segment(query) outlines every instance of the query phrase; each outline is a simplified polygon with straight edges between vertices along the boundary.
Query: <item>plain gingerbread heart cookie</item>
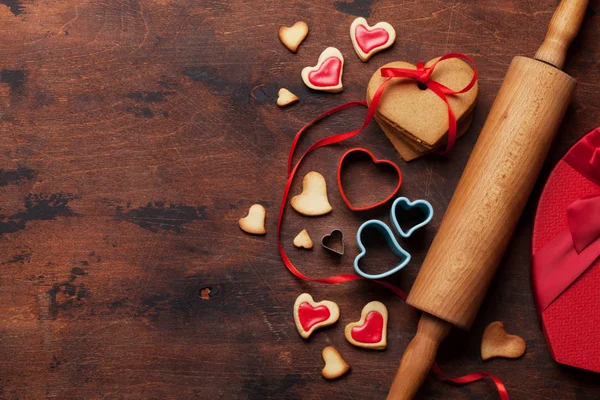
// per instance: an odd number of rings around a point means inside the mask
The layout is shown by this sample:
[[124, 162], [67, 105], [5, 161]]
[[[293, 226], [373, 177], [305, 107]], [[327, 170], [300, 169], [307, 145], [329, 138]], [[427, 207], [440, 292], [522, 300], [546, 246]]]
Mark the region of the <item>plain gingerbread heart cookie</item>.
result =
[[[377, 113], [378, 118], [382, 118], [388, 125], [415, 142], [418, 147], [430, 151], [438, 147], [443, 143], [448, 131], [448, 107], [436, 94], [429, 89], [422, 90], [417, 81], [406, 78], [396, 78], [391, 81], [386, 88], [379, 103]], [[461, 59], [451, 58], [439, 62], [430, 78], [454, 90], [459, 90], [466, 86], [471, 80], [474, 72], [470, 65]], [[458, 133], [464, 132], [468, 126], [461, 125], [470, 117], [475, 105], [478, 93], [478, 86], [477, 81], [467, 93], [446, 96], [456, 118]], [[387, 79], [381, 76], [381, 68], [393, 68], [416, 69], [416, 65], [399, 61], [386, 64], [375, 72], [371, 78], [367, 88], [367, 102], [370, 103], [378, 87]], [[431, 66], [438, 58], [428, 61], [425, 66]]]
[[333, 324], [338, 321], [340, 313], [338, 305], [334, 302], [326, 300], [319, 302], [315, 302], [310, 294], [304, 292], [296, 299], [293, 310], [295, 323], [299, 334], [306, 340], [316, 329]]
[[305, 216], [318, 216], [326, 214], [332, 211], [332, 208], [328, 200], [326, 182], [324, 178], [319, 172], [311, 171], [303, 178], [301, 194], [294, 196], [290, 202], [294, 210]]
[[509, 334], [505, 331], [503, 322], [497, 321], [488, 325], [484, 331], [481, 346], [481, 356], [484, 361], [489, 359], [498, 357], [507, 358], [519, 358], [526, 352], [526, 342], [520, 336]]
[[297, 21], [293, 26], [289, 27], [285, 26], [281, 26], [278, 30], [278, 35], [281, 42], [291, 51], [295, 53], [302, 42], [308, 34], [309, 29], [307, 23], [303, 21]]
[[331, 346], [327, 346], [322, 350], [322, 355], [325, 365], [322, 371], [322, 376], [325, 378], [330, 380], [339, 378], [349, 371], [350, 367], [340, 354], [335, 347]]
[[387, 326], [388, 314], [386, 306], [382, 303], [377, 301], [373, 301], [365, 305], [361, 313], [361, 319], [357, 322], [348, 324], [345, 329], [345, 337], [350, 343], [358, 347], [377, 350], [384, 350], [387, 346]]
[[262, 205], [258, 204], [253, 204], [250, 208], [247, 216], [239, 219], [238, 223], [240, 227], [243, 231], [251, 234], [260, 235], [266, 234], [265, 222], [266, 214], [266, 210]]

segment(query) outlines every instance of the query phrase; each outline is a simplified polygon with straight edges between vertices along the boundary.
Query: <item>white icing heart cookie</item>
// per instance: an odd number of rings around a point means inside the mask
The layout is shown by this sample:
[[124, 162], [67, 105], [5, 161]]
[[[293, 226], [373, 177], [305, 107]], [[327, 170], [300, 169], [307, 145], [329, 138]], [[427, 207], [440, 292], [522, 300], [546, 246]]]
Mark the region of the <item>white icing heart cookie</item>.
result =
[[310, 294], [304, 292], [296, 300], [294, 306], [294, 318], [297, 329], [300, 335], [306, 340], [311, 335], [313, 331], [322, 327], [330, 325], [336, 322], [339, 318], [340, 313], [338, 305], [334, 302], [326, 300], [319, 302], [315, 302]]
[[393, 27], [388, 22], [379, 22], [371, 27], [364, 18], [361, 17], [354, 20], [350, 28], [350, 34], [353, 46], [357, 54], [364, 63], [376, 53], [390, 47], [394, 42], [396, 38], [396, 33]]
[[343, 90], [342, 79], [344, 60], [343, 56], [337, 48], [332, 47], [328, 47], [320, 55], [316, 66], [312, 67], [306, 67], [302, 70], [301, 75], [304, 82], [311, 89], [330, 92], [339, 92]]

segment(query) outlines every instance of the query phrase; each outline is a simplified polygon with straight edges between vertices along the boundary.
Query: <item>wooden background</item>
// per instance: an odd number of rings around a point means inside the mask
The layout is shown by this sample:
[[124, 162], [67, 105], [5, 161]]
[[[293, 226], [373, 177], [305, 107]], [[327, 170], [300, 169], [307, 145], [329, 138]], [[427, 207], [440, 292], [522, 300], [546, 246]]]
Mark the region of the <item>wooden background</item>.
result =
[[[411, 310], [391, 294], [369, 283], [351, 283], [333, 287], [302, 283], [285, 270], [276, 249], [275, 220], [285, 178], [286, 155], [294, 133], [314, 115], [344, 102], [363, 98], [368, 77], [382, 64], [395, 60], [422, 61], [456, 50], [474, 58], [480, 71], [480, 96], [473, 125], [448, 158], [433, 156], [407, 164], [401, 162], [375, 123], [351, 142], [313, 154], [299, 173], [316, 170], [325, 175], [334, 212], [324, 218], [308, 219], [287, 209], [283, 240], [298, 268], [313, 277], [349, 272], [356, 249], [354, 235], [361, 222], [372, 217], [387, 219], [387, 208], [364, 214], [351, 213], [343, 204], [334, 185], [336, 161], [344, 149], [359, 145], [400, 163], [404, 173], [403, 195], [430, 200], [437, 214], [425, 233], [405, 244], [415, 260], [392, 280], [406, 290], [410, 288], [513, 55], [533, 55], [543, 36], [557, 0], [373, 0], [283, 1], [205, 0], [0, 0], [0, 397], [4, 399], [188, 399], [384, 399], [404, 349], [416, 329]], [[600, 397], [599, 376], [553, 363], [541, 333], [530, 288], [530, 236], [536, 201], [551, 167], [580, 136], [600, 124], [600, 29], [597, 14], [600, 1], [591, 0], [589, 13], [565, 69], [581, 82], [543, 173], [471, 333], [454, 332], [442, 348], [438, 361], [450, 376], [484, 369], [499, 376], [506, 384], [512, 399], [596, 399]], [[371, 299], [386, 302], [390, 312], [388, 348], [384, 353], [354, 349], [343, 337], [344, 324], [358, 319], [362, 306]], [[293, 300], [304, 291], [338, 302], [342, 313], [339, 323], [303, 341], [295, 330], [292, 315]], [[356, 15], [390, 22], [399, 34], [394, 47], [363, 64], [353, 52], [347, 30]], [[346, 57], [343, 94], [318, 94], [302, 85], [300, 68], [314, 63], [325, 46], [337, 46]], [[493, 320], [504, 320], [508, 330], [525, 337], [529, 350], [521, 360], [480, 361], [479, 346], [483, 327]], [[431, 377], [418, 395], [424, 399], [497, 399], [490, 380], [458, 388]], [[372, 171], [367, 163], [355, 163], [346, 172], [351, 194], [371, 201], [389, 185], [390, 176]], [[336, 227], [346, 233], [346, 255], [337, 261], [317, 245], [311, 252], [293, 249], [290, 241], [301, 228], [307, 228], [315, 241]], [[321, 376], [321, 349], [333, 343], [352, 366], [350, 374], [337, 382], [326, 382]], [[240, 232], [236, 221], [257, 201], [268, 209], [267, 236], [253, 237]], [[277, 27], [301, 19], [309, 22], [310, 34], [295, 56], [278, 42]], [[301, 147], [322, 136], [359, 126], [365, 111], [352, 109], [315, 128]], [[276, 93], [283, 85], [298, 95], [302, 102], [284, 110], [275, 105]], [[395, 260], [384, 247], [378, 247], [369, 258], [370, 270], [383, 269]]]

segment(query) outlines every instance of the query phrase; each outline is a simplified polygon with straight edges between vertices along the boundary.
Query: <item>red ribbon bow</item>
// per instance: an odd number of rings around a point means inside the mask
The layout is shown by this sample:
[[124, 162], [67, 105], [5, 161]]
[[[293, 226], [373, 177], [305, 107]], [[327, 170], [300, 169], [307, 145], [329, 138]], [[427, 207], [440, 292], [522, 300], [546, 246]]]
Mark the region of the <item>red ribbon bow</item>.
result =
[[585, 249], [600, 237], [600, 196], [591, 196], [576, 201], [567, 207], [567, 213], [569, 228], [572, 238], [573, 244], [577, 254], [581, 254]]
[[[441, 57], [427, 68], [423, 62], [418, 62], [415, 70], [411, 69], [395, 68], [381, 68], [381, 75], [388, 78], [380, 87], [385, 87], [391, 78], [409, 78], [417, 81], [423, 84], [433, 91], [447, 105], [449, 126], [448, 127], [448, 136], [446, 149], [439, 154], [446, 154], [452, 149], [455, 143], [457, 134], [456, 118], [446, 96], [465, 93], [473, 87], [477, 80], [478, 73], [474, 63], [468, 56], [456, 53], [451, 53]], [[459, 58], [467, 61], [472, 65], [474, 73], [472, 79], [465, 87], [460, 90], [456, 91], [430, 78], [438, 63], [449, 58]], [[373, 101], [379, 92], [379, 89], [375, 95]]]
[[[458, 53], [450, 53], [441, 57], [428, 67], [422, 62], [417, 63], [417, 69], [393, 68], [381, 68], [382, 76], [388, 78], [378, 87], [369, 106], [366, 101], [357, 101], [344, 104], [333, 108], [320, 115], [308, 123], [297, 132], [290, 149], [288, 160], [288, 177], [293, 176], [292, 166], [293, 158], [299, 139], [306, 130], [320, 120], [337, 112], [359, 105], [369, 107], [362, 126], [358, 129], [324, 138], [314, 143], [302, 156], [296, 164], [296, 168], [306, 155], [317, 148], [344, 141], [356, 135], [371, 123], [385, 89], [393, 78], [406, 78], [413, 79], [425, 85], [430, 89], [447, 105], [449, 125], [448, 130], [448, 138], [446, 148], [441, 154], [446, 154], [452, 149], [456, 141], [457, 132], [456, 117], [449, 103], [447, 96], [464, 93], [470, 90], [476, 84], [478, 73], [474, 61], [466, 55]], [[456, 91], [430, 78], [435, 68], [440, 62], [452, 58], [462, 59], [471, 64], [474, 72], [471, 80], [463, 89]]]
[[[366, 101], [355, 101], [338, 106], [318, 116], [299, 130], [293, 140], [288, 157], [288, 177], [284, 190], [277, 220], [277, 237], [279, 253], [286, 268], [299, 279], [326, 284], [336, 284], [353, 281], [364, 280], [361, 276], [354, 274], [345, 274], [321, 278], [313, 278], [305, 275], [295, 267], [287, 255], [281, 242], [281, 230], [285, 208], [292, 183], [301, 163], [309, 153], [320, 147], [342, 142], [360, 133], [372, 120], [384, 90], [391, 79], [401, 77], [415, 79], [425, 84], [448, 104], [450, 125], [446, 152], [451, 148], [455, 141], [456, 127], [454, 115], [447, 101], [446, 94], [461, 93], [467, 91], [474, 85], [477, 78], [477, 73], [474, 63], [468, 56], [457, 53], [450, 53], [440, 58], [431, 67], [424, 67], [424, 63], [419, 63], [416, 70], [389, 68], [385, 68], [388, 79], [382, 83], [376, 92], [371, 103], [368, 107], [367, 114], [362, 126], [358, 129], [325, 137], [315, 142], [302, 154], [297, 163], [293, 166], [293, 156], [300, 138], [307, 129], [320, 120], [335, 113], [358, 105], [367, 106]], [[430, 79], [431, 74], [438, 63], [448, 58], [458, 58], [466, 60], [473, 66], [474, 74], [472, 81], [461, 91], [456, 92]], [[484, 372], [476, 372], [457, 378], [451, 378], [444, 375], [436, 362], [432, 369], [443, 380], [461, 385], [478, 381], [487, 377], [492, 379], [502, 400], [510, 400], [506, 388], [500, 379], [491, 374]], [[400, 289], [386, 281], [372, 280], [374, 282], [391, 290], [402, 299], [406, 301], [406, 294]]]
[[[597, 260], [600, 255], [600, 195], [595, 195], [576, 200], [567, 207], [567, 226], [533, 255], [532, 282], [536, 289], [537, 296], [538, 310], [541, 313], [548, 307]], [[600, 128], [586, 137], [566, 154], [564, 161], [586, 178], [600, 186]]]

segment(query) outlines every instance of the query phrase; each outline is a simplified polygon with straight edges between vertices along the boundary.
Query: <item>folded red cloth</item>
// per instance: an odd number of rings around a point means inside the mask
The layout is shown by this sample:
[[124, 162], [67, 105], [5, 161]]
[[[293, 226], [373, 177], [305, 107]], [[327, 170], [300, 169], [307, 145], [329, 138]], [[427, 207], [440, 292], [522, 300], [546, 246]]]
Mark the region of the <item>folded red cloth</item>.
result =
[[557, 362], [600, 373], [600, 195], [600, 127], [588, 134], [573, 146], [552, 172], [545, 186], [539, 202], [534, 224], [532, 244], [532, 284], [545, 336], [553, 357]]

